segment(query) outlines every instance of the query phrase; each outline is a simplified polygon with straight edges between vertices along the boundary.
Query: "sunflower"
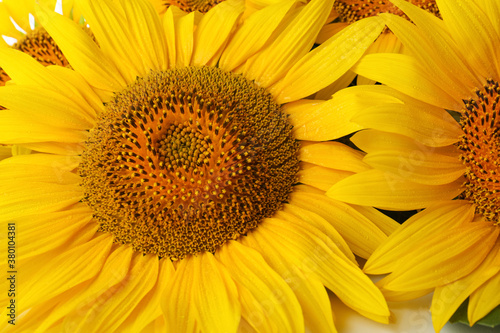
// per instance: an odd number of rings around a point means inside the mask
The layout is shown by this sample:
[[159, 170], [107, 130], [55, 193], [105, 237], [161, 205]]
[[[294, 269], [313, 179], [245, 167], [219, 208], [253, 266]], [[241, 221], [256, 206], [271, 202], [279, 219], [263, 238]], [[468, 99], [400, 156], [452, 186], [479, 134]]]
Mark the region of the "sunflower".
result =
[[338, 180], [366, 168], [360, 153], [338, 142], [321, 142], [345, 135], [343, 115], [331, 113], [332, 101], [302, 100], [338, 78], [359, 59], [385, 26], [380, 18], [361, 20], [310, 53], [317, 34], [326, 19], [333, 1], [315, 0], [298, 8], [295, 1], [285, 1], [256, 12], [237, 25], [244, 8], [239, 1], [224, 1], [198, 20], [171, 7], [161, 19], [149, 2], [137, 0], [119, 2], [86, 0], [77, 2], [99, 45], [73, 21], [39, 6], [37, 12], [43, 25], [65, 54], [73, 70], [58, 66], [43, 67], [29, 56], [9, 48], [0, 48], [0, 62], [15, 83], [0, 88], [0, 103], [8, 108], [0, 113], [0, 142], [37, 150], [33, 154], [7, 158], [0, 162], [2, 200], [0, 204], [1, 219], [18, 225], [17, 265], [19, 290], [16, 329], [28, 331], [58, 330], [92, 332], [192, 332], [229, 332], [254, 330], [266, 332], [335, 331], [325, 285], [350, 307], [372, 319], [387, 323], [389, 313], [383, 295], [360, 270], [351, 251], [366, 259], [393, 229], [395, 222], [387, 218], [373, 223], [369, 220], [381, 214], [373, 208], [351, 205], [325, 197], [325, 190]]
[[[352, 121], [368, 129], [355, 135], [351, 140], [367, 154], [363, 161], [373, 168], [337, 183], [326, 194], [332, 198], [358, 204], [394, 210], [425, 209], [412, 217], [379, 248], [366, 263], [365, 272], [372, 274], [391, 273], [379, 283], [388, 299], [399, 300], [413, 298], [435, 290], [431, 307], [435, 329], [439, 331], [461, 303], [469, 296], [468, 319], [472, 325], [500, 304], [500, 243], [498, 183], [499, 144], [497, 115], [500, 96], [499, 27], [500, 7], [493, 2], [462, 0], [437, 0], [443, 21], [405, 1], [393, 0], [415, 24], [394, 15], [380, 15], [412, 55], [390, 54], [371, 54], [362, 59], [352, 70], [388, 86], [358, 87], [350, 90], [351, 97], [361, 104], [345, 112], [352, 115]], [[369, 106], [365, 100], [374, 101]]]

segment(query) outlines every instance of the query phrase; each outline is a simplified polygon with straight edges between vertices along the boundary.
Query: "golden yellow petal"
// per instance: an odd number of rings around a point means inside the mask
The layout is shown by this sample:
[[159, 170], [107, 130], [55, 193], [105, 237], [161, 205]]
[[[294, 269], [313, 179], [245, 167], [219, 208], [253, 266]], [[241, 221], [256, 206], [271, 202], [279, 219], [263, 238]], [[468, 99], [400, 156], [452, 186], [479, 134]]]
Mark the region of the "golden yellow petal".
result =
[[347, 27], [333, 37], [316, 48], [297, 61], [293, 67], [287, 72], [285, 77], [270, 88], [272, 94], [276, 96], [278, 103], [286, 103], [300, 99], [315, 93], [321, 89], [331, 84], [339, 78], [357, 62], [381, 32], [385, 25], [381, 19], [377, 17], [371, 17], [359, 21]]
[[300, 12], [286, 27], [274, 41], [263, 50], [250, 59], [245, 65], [243, 69], [244, 76], [251, 80], [255, 80], [257, 84], [266, 88], [270, 86], [285, 76], [291, 67], [310, 50], [314, 43], [317, 34], [325, 22], [326, 19], [332, 6], [333, 0], [311, 0]]
[[441, 202], [426, 209], [411, 217], [397, 230], [373, 253], [364, 266], [364, 271], [369, 274], [383, 274], [391, 272], [399, 264], [409, 260], [415, 255], [414, 249], [426, 240], [434, 235], [439, 234], [447, 230], [471, 221], [474, 216], [474, 207], [468, 203], [461, 200], [450, 201], [446, 202]]
[[459, 178], [456, 182], [440, 185], [427, 185], [415, 183], [411, 179], [402, 177], [396, 174], [373, 169], [365, 172], [359, 173], [338, 182], [325, 194], [331, 198], [358, 205], [371, 206], [384, 209], [393, 210], [408, 210], [424, 208], [436, 202], [454, 198], [462, 192], [463, 179]]
[[314, 143], [301, 148], [299, 151], [299, 157], [301, 161], [311, 163], [333, 169], [348, 171], [356, 173], [368, 170], [370, 168], [363, 161], [364, 154], [345, 145], [337, 142], [324, 142], [320, 143]]
[[217, 5], [204, 15], [199, 24], [195, 32], [194, 39], [194, 51], [191, 64], [200, 66], [209, 64], [210, 60], [217, 64], [218, 59], [217, 56], [229, 39], [231, 33], [239, 17], [244, 12], [244, 2], [237, 0], [227, 0]]
[[383, 83], [412, 97], [430, 104], [447, 109], [454, 110], [460, 110], [462, 106], [462, 101], [455, 99], [444, 91], [437, 83], [430, 79], [431, 75], [420, 65], [416, 59], [407, 55], [391, 53], [377, 53], [364, 56], [352, 69], [355, 72], [372, 80]]
[[242, 316], [257, 332], [297, 332], [303, 330], [304, 322], [301, 308], [292, 290], [278, 274], [268, 265], [257, 251], [236, 241], [229, 241], [215, 254], [219, 261], [225, 265], [235, 282], [237, 287], [242, 308]]
[[500, 267], [500, 243], [494, 246], [484, 260], [476, 269], [466, 276], [452, 283], [436, 288], [433, 296], [431, 308], [434, 329], [438, 333], [462, 303], [479, 287], [490, 278], [498, 274]]
[[319, 215], [325, 219], [340, 233], [354, 253], [364, 258], [368, 258], [379, 245], [386, 239], [386, 235], [371, 221], [352, 207], [345, 203], [330, 199], [321, 194], [308, 193], [301, 191], [294, 191], [291, 195], [290, 202], [299, 207], [306, 209]]

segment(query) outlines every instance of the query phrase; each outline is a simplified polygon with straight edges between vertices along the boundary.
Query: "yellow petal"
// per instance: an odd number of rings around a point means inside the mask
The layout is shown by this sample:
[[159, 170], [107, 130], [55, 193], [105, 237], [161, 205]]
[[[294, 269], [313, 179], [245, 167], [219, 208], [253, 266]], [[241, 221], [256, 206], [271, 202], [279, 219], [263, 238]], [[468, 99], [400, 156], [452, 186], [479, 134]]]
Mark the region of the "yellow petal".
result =
[[226, 266], [237, 286], [242, 307], [242, 317], [258, 332], [297, 332], [303, 330], [304, 324], [301, 308], [292, 290], [284, 281], [264, 260], [258, 252], [235, 241], [230, 241], [216, 253], [217, 258]]
[[[66, 297], [63, 302], [50, 312], [48, 316], [38, 323], [38, 331], [43, 332], [49, 327], [62, 318], [76, 310], [81, 310], [81, 306], [86, 304], [90, 300], [102, 300], [105, 294], [112, 294], [126, 283], [125, 279], [127, 275], [133, 254], [133, 249], [129, 246], [120, 246], [115, 249], [107, 256], [106, 261], [96, 278], [83, 290], [79, 293], [75, 293], [72, 297]], [[31, 320], [28, 315], [27, 320]]]
[[299, 267], [291, 266], [283, 258], [280, 251], [274, 247], [269, 245], [266, 239], [262, 237], [258, 228], [251, 235], [240, 240], [243, 244], [255, 249], [263, 256], [266, 261], [284, 280], [294, 292], [301, 306], [304, 316], [305, 326], [313, 332], [334, 332], [333, 320], [326, 291], [323, 284], [316, 278], [310, 275], [306, 276]]
[[266, 88], [285, 76], [289, 69], [301, 58], [308, 53], [314, 43], [317, 34], [325, 22], [326, 19], [332, 6], [333, 0], [313, 0], [307, 4], [273, 42], [246, 63], [243, 70], [244, 76], [251, 80], [255, 80], [257, 84]]
[[330, 99], [335, 93], [342, 89], [348, 87], [352, 83], [357, 74], [349, 70], [340, 77], [340, 78], [328, 86], [322, 89], [315, 94], [315, 99], [326, 100]]
[[330, 188], [337, 182], [353, 174], [352, 172], [343, 171], [339, 170], [335, 170], [328, 168], [317, 166], [313, 164], [301, 163], [301, 168], [297, 174], [298, 180], [300, 182], [308, 185], [313, 186], [324, 191], [326, 191]]
[[490, 251], [498, 236], [499, 230], [490, 223], [477, 222], [463, 225], [442, 232], [427, 239], [413, 249], [412, 260], [408, 260], [395, 267], [394, 271], [386, 279], [385, 288], [393, 290], [410, 291], [432, 288], [449, 283], [461, 278], [470, 273], [481, 263]]
[[95, 119], [89, 115], [90, 112], [76, 104], [69, 98], [59, 93], [55, 93], [51, 90], [40, 87], [35, 88], [22, 85], [9, 85], [0, 89], [0, 104], [6, 108], [19, 113], [30, 118], [35, 122], [41, 123], [70, 130], [89, 130], [95, 123]]
[[408, 210], [424, 208], [435, 202], [454, 198], [462, 192], [461, 186], [463, 182], [461, 178], [452, 183], [432, 186], [415, 183], [408, 179], [395, 174], [374, 169], [354, 175], [338, 182], [325, 194], [331, 198], [358, 205], [371, 206], [391, 210]]
[[299, 60], [287, 73], [285, 77], [271, 88], [271, 93], [276, 96], [277, 103], [285, 103], [297, 100], [303, 98], [316, 92], [332, 83], [339, 78], [357, 62], [382, 31], [385, 25], [381, 19], [377, 17], [370, 17], [351, 24], [333, 37], [319, 46]]
[[297, 206], [306, 209], [319, 215], [325, 219], [340, 233], [354, 253], [364, 258], [368, 258], [379, 245], [386, 239], [386, 235], [372, 222], [363, 215], [350, 206], [342, 202], [330, 199], [323, 195], [298, 191], [294, 191], [291, 195], [290, 202]]
[[[34, 277], [28, 283], [20, 301], [23, 309], [27, 309], [31, 305], [42, 302], [94, 277], [100, 270], [104, 263], [111, 248], [113, 237], [108, 234], [103, 234], [88, 242], [67, 251], [54, 258]], [[29, 272], [25, 270], [25, 275]]]
[[162, 311], [160, 306], [160, 302], [162, 299], [169, 280], [175, 272], [173, 264], [167, 257], [159, 260], [159, 271], [156, 283], [147, 296], [137, 305], [135, 309], [120, 326], [116, 331], [123, 332], [139, 332], [147, 327], [150, 323], [155, 321], [158, 316], [163, 320]]
[[[73, 68], [83, 75], [90, 84], [99, 89], [110, 91], [117, 91], [126, 85], [126, 83], [115, 67], [115, 63], [110, 62], [90, 36], [79, 26], [69, 19], [54, 12], [42, 6], [37, 6], [37, 16], [42, 24], [61, 49]], [[94, 34], [96, 30], [93, 25], [92, 30]]]
[[12, 181], [3, 181], [0, 187], [0, 193], [2, 193], [2, 199], [0, 202], [0, 216], [2, 220], [11, 220], [21, 216], [36, 214], [40, 214], [62, 210], [67, 207], [81, 200], [83, 195], [82, 190], [77, 186], [73, 184], [69, 185], [65, 185], [36, 182], [21, 182], [17, 179]]
[[227, 71], [232, 71], [257, 52], [267, 43], [269, 39], [290, 9], [296, 4], [296, 0], [290, 0], [277, 2], [258, 11], [245, 20], [228, 44], [223, 52], [219, 63], [219, 67]]
[[322, 143], [316, 143], [300, 148], [299, 155], [300, 160], [329, 168], [353, 172], [360, 172], [370, 169], [362, 160], [364, 156], [362, 153], [338, 142], [324, 142]]
[[[272, 218], [265, 220], [259, 227], [262, 232], [262, 236], [267, 239], [268, 244], [276, 247], [276, 252], [281, 250], [284, 260], [301, 268], [305, 272], [317, 277], [327, 288], [331, 290], [348, 306], [368, 317], [375, 315], [371, 319], [382, 317], [388, 318], [389, 312], [381, 293], [353, 262], [349, 260], [344, 256], [339, 256], [331, 251], [318, 239], [304, 230], [296, 227], [290, 228], [286, 221]], [[335, 263], [334, 265], [325, 263]]]
[[134, 254], [129, 272], [118, 287], [114, 291], [103, 296], [100, 301], [85, 307], [79, 311], [73, 312], [72, 316], [67, 316], [64, 321], [67, 323], [76, 323], [75, 330], [79, 331], [92, 333], [97, 332], [114, 332], [132, 311], [148, 293], [152, 289], [156, 282], [158, 273], [158, 258], [154, 255], [143, 255], [139, 253]]
[[389, 236], [400, 227], [400, 224], [378, 210], [372, 207], [353, 205], [350, 206], [352, 207], [360, 213], [365, 216], [377, 226], [384, 233]]
[[398, 3], [407, 14], [411, 16], [417, 27], [406, 19], [398, 16], [385, 14], [381, 15], [389, 27], [398, 37], [405, 46], [408, 51], [417, 58], [419, 62], [426, 70], [427, 75], [435, 82], [439, 84], [446, 92], [458, 100], [470, 94], [470, 89], [480, 83], [464, 60], [461, 51], [450, 37], [442, 20], [438, 19], [434, 15], [414, 6], [409, 6], [408, 2], [400, 2]]
[[495, 29], [484, 13], [473, 1], [465, 0], [457, 0], [453, 2], [441, 1], [437, 1], [441, 15], [450, 34], [457, 45], [463, 52], [466, 52], [469, 64], [483, 77], [499, 76], [499, 69], [496, 61], [492, 61], [492, 59], [498, 59], [499, 55], [498, 45], [500, 44], [500, 38]]
[[[144, 67], [138, 51], [133, 42], [133, 40], [128, 37], [132, 34], [129, 30], [124, 10], [117, 2], [105, 2], [93, 0], [76, 0], [76, 7], [82, 12], [85, 19], [91, 27], [93, 34], [98, 42], [99, 48], [103, 51], [98, 53], [106, 55], [99, 58], [99, 65], [89, 67], [104, 73], [111, 69], [113, 71], [108, 75], [119, 81], [120, 85], [113, 91], [118, 91], [128, 83], [133, 82], [137, 76], [143, 76], [149, 73]], [[95, 51], [86, 42], [85, 54], [86, 52], [89, 58], [95, 60], [96, 56], [93, 55]], [[106, 61], [105, 66], [101, 65], [100, 60]], [[119, 79], [114, 68], [116, 68], [121, 77]], [[69, 42], [74, 48], [77, 43]], [[95, 79], [99, 78], [96, 74]], [[66, 52], [63, 46], [63, 52]], [[111, 66], [109, 70], [107, 65]]]
[[241, 315], [237, 289], [227, 269], [218, 262], [211, 253], [206, 252], [202, 254], [182, 259], [177, 266], [175, 274], [168, 284], [162, 305], [168, 332], [234, 332], [238, 326]]
[[458, 141], [463, 132], [457, 122], [444, 110], [424, 104], [410, 103], [405, 104], [397, 103], [385, 103], [361, 110], [352, 117], [351, 121], [355, 122], [365, 128], [372, 128], [383, 131], [405, 135], [429, 146], [446, 145], [452, 144]]
[[85, 141], [88, 135], [87, 131], [83, 129], [79, 130], [73, 130], [69, 128], [56, 127], [46, 123], [42, 123], [34, 122], [30, 115], [17, 112], [13, 110], [3, 110], [0, 114], [0, 142], [7, 144], [16, 144], [53, 141], [63, 143], [80, 143]]
[[276, 217], [285, 220], [289, 223], [306, 230], [320, 239], [329, 247], [332, 252], [336, 253], [340, 256], [344, 255], [354, 263], [357, 263], [351, 250], [345, 241], [336, 229], [331, 226], [326, 220], [319, 215], [290, 203], [285, 205], [282, 210], [281, 210], [275, 214]]
[[134, 1], [126, 0], [121, 2], [124, 9], [125, 17], [128, 27], [128, 33], [127, 37], [135, 48], [142, 62], [144, 73], [148, 74], [150, 70], [166, 70], [168, 66], [168, 60], [167, 51], [165, 43], [165, 38], [158, 14], [148, 1]]
[[438, 84], [429, 79], [429, 75], [415, 59], [407, 55], [390, 53], [381, 54], [377, 53], [364, 56], [351, 70], [370, 79], [383, 83], [412, 97], [430, 104], [450, 110], [461, 110], [463, 102], [455, 99], [440, 88]]
[[387, 150], [370, 153], [363, 159], [364, 162], [376, 169], [391, 172], [402, 177], [406, 177], [417, 183], [431, 185], [440, 185], [450, 183], [454, 181], [463, 175], [465, 171], [465, 166], [458, 158], [434, 153], [430, 148], [426, 152], [418, 149], [419, 147], [415, 145], [415, 149], [402, 151]]
[[486, 281], [498, 273], [500, 269], [500, 243], [494, 246], [484, 260], [476, 269], [466, 276], [450, 284], [435, 289], [433, 297], [431, 308], [434, 329], [439, 332], [457, 309], [474, 291]]
[[244, 10], [244, 2], [236, 0], [228, 0], [217, 5], [204, 15], [199, 24], [195, 32], [194, 41], [194, 52], [192, 62], [193, 65], [207, 65], [211, 61], [217, 62], [218, 59], [213, 59], [227, 42], [234, 26], [237, 20]]
[[441, 202], [422, 211], [411, 217], [378, 248], [367, 261], [364, 267], [364, 271], [369, 274], [384, 274], [393, 271], [398, 264], [410, 260], [415, 255], [414, 250], [419, 244], [421, 244], [434, 235], [439, 234], [447, 230], [463, 224], [471, 222], [474, 216], [475, 207], [461, 200], [450, 201], [446, 202]]
[[500, 304], [500, 293], [497, 291], [500, 290], [500, 274], [497, 274], [490, 279], [480, 287], [471, 295], [469, 300], [468, 317], [470, 323], [473, 324], [485, 316], [489, 313]]
[[92, 217], [92, 211], [84, 206], [75, 206], [70, 208], [71, 214], [65, 211], [31, 215], [16, 218], [16, 224], [21, 231], [18, 236], [18, 243], [17, 247], [19, 260], [37, 255], [51, 250], [65, 243], [68, 239], [75, 235], [84, 225], [88, 224]]

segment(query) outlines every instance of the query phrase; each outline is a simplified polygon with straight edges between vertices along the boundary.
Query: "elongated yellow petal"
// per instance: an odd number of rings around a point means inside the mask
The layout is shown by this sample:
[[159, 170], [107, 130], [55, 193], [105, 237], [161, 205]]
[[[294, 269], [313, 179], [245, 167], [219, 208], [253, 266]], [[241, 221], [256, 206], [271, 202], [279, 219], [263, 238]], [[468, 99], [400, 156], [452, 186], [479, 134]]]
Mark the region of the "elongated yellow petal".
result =
[[345, 73], [338, 79], [333, 83], [326, 87], [322, 89], [317, 93], [315, 95], [315, 99], [326, 100], [330, 99], [334, 94], [340, 90], [349, 86], [353, 81], [357, 75], [350, 70]]
[[327, 193], [328, 197], [358, 205], [372, 206], [384, 209], [395, 210], [408, 210], [424, 208], [437, 201], [450, 199], [454, 198], [462, 192], [461, 186], [463, 182], [462, 178], [452, 183], [432, 186], [415, 183], [410, 180], [399, 175], [374, 169], [360, 173], [354, 175], [336, 183]]
[[194, 41], [194, 52], [192, 60], [192, 65], [207, 65], [211, 61], [217, 62], [218, 59], [214, 59], [223, 46], [227, 43], [231, 32], [239, 17], [244, 12], [244, 2], [236, 0], [230, 0], [220, 3], [203, 16], [195, 32]]
[[99, 299], [103, 300], [105, 294], [113, 294], [113, 292], [121, 287], [126, 283], [125, 279], [129, 269], [133, 253], [132, 248], [127, 246], [120, 246], [113, 250], [108, 256], [103, 266], [95, 280], [80, 293], [76, 293], [71, 297], [67, 298], [60, 304], [40, 323], [38, 323], [39, 327], [37, 328], [39, 332], [43, 332], [49, 327], [59, 320], [75, 310], [79, 310], [78, 306], [85, 305], [87, 300]]
[[480, 83], [463, 58], [460, 51], [447, 32], [444, 23], [432, 14], [410, 5], [408, 2], [399, 2], [399, 5], [411, 16], [417, 27], [404, 18], [398, 16], [386, 14], [381, 15], [388, 26], [398, 37], [408, 50], [418, 59], [420, 64], [426, 68], [426, 73], [449, 94], [458, 100], [470, 94], [470, 89]]
[[[125, 82], [125, 85], [121, 85], [120, 88], [134, 81], [137, 76], [143, 76], [149, 73], [144, 67], [138, 51], [133, 42], [129, 37], [132, 33], [129, 31], [124, 11], [116, 2], [89, 0], [76, 0], [76, 6], [83, 14], [86, 21], [92, 28], [92, 32], [99, 44], [99, 47], [106, 56], [104, 58], [107, 63], [117, 69], [121, 77], [120, 83]], [[103, 73], [108, 70], [99, 68]], [[109, 76], [117, 78], [115, 74]], [[86, 48], [87, 52], [92, 49]], [[95, 56], [89, 57], [95, 59]]]
[[364, 266], [364, 271], [369, 274], [383, 274], [391, 272], [400, 263], [410, 260], [415, 255], [414, 249], [421, 244], [434, 235], [439, 234], [447, 230], [471, 221], [474, 216], [474, 207], [466, 202], [457, 200], [451, 201], [445, 202], [440, 202], [411, 217], [397, 230], [373, 253]]
[[110, 235], [101, 235], [90, 241], [67, 251], [52, 259], [49, 265], [45, 266], [36, 278], [30, 280], [27, 285], [21, 301], [22, 309], [27, 309], [32, 305], [57, 295], [80, 283], [92, 278], [99, 272], [106, 259], [111, 247], [113, 237]]
[[290, 9], [296, 4], [296, 0], [288, 0], [273, 4], [255, 13], [244, 21], [243, 23], [225, 48], [220, 59], [219, 67], [227, 71], [232, 71], [257, 52], [267, 43], [269, 39]]
[[45, 122], [41, 123], [34, 122], [30, 115], [20, 113], [13, 110], [3, 110], [0, 114], [0, 142], [7, 144], [16, 144], [53, 141], [63, 143], [80, 143], [85, 141], [89, 133], [83, 129], [79, 130], [75, 130], [53, 126]]
[[500, 295], [498, 291], [500, 287], [500, 274], [497, 273], [495, 276], [490, 279], [480, 287], [471, 295], [469, 300], [468, 317], [469, 321], [472, 325], [480, 319], [484, 317], [500, 304]]
[[381, 19], [377, 17], [371, 17], [352, 24], [318, 47], [304, 56], [289, 70], [283, 80], [279, 82], [271, 88], [271, 92], [277, 96], [278, 103], [284, 103], [294, 101], [312, 94], [329, 85], [339, 78], [357, 62], [382, 31], [385, 25]]
[[445, 24], [458, 47], [467, 54], [467, 58], [471, 66], [483, 77], [490, 77], [494, 74], [494, 76], [499, 77], [499, 68], [494, 66], [498, 61], [492, 61], [492, 59], [498, 59], [499, 55], [498, 45], [500, 44], [500, 38], [493, 26], [484, 13], [473, 1], [465, 0], [459, 0], [452, 2], [438, 0], [437, 3]]
[[66, 129], [83, 130], [87, 130], [93, 126], [95, 122], [94, 118], [90, 116], [88, 111], [86, 111], [77, 105], [70, 99], [63, 95], [54, 93], [50, 90], [39, 87], [35, 89], [21, 85], [11, 85], [0, 88], [0, 105], [17, 112], [30, 118], [35, 122], [44, 123], [52, 126]]
[[324, 191], [326, 191], [330, 188], [337, 182], [349, 176], [355, 174], [347, 171], [335, 170], [328, 168], [317, 166], [313, 164], [305, 163], [301, 163], [301, 168], [297, 174], [298, 180], [300, 182], [308, 185], [313, 186]]
[[387, 235], [390, 235], [396, 230], [400, 227], [400, 224], [378, 210], [372, 207], [353, 205], [350, 206], [352, 207], [360, 213], [365, 216], [371, 221], [383, 232]]
[[411, 291], [436, 287], [452, 282], [465, 276], [473, 271], [484, 259], [490, 251], [498, 236], [499, 230], [490, 223], [477, 222], [465, 224], [443, 232], [427, 239], [414, 249], [412, 259], [401, 263], [394, 269], [393, 273], [386, 278], [385, 288], [393, 290]]
[[241, 315], [241, 309], [237, 289], [227, 269], [220, 264], [211, 253], [205, 253], [183, 259], [178, 265], [174, 276], [167, 286], [166, 291], [169, 295], [165, 298], [162, 306], [167, 326], [168, 332], [196, 332], [200, 330], [204, 332], [234, 332], [238, 326]]
[[[225, 265], [236, 283], [240, 297], [243, 318], [258, 332], [268, 332], [272, 331], [285, 332], [297, 332], [303, 330], [304, 324], [301, 308], [292, 290], [277, 273], [272, 270], [258, 252], [235, 241], [231, 241], [216, 253], [216, 257]], [[246, 258], [243, 263], [242, 258]]]
[[57, 212], [19, 217], [16, 219], [16, 223], [23, 232], [18, 235], [19, 241], [17, 247], [19, 260], [37, 255], [48, 251], [54, 249], [63, 244], [76, 233], [85, 225], [88, 224], [92, 216], [92, 212], [85, 206], [75, 207], [71, 207], [73, 213], [61, 212]]
[[320, 239], [329, 247], [332, 252], [336, 253], [340, 256], [344, 255], [354, 263], [356, 263], [355, 257], [345, 241], [336, 229], [331, 226], [326, 220], [319, 215], [315, 213], [297, 206], [291, 203], [284, 206], [282, 210], [276, 213], [276, 217], [285, 220], [291, 224], [297, 225], [297, 227], [307, 230], [310, 234], [314, 235]]
[[335, 332], [332, 315], [325, 287], [318, 279], [313, 276], [304, 274], [299, 267], [288, 266], [286, 260], [284, 260], [280, 250], [268, 244], [267, 240], [261, 236], [261, 234], [258, 229], [248, 237], [242, 238], [242, 243], [257, 250], [264, 258], [269, 265], [281, 276], [294, 292], [301, 306], [304, 318], [306, 328], [312, 332]]
[[325, 22], [331, 8], [333, 0], [312, 0], [309, 4], [308, 3], [276, 39], [273, 43], [246, 63], [243, 70], [243, 74], [250, 80], [254, 80], [260, 85], [266, 88], [270, 86], [285, 76], [289, 69], [301, 58], [308, 52], [314, 43], [317, 34]]
[[462, 106], [461, 101], [455, 99], [440, 88], [438, 84], [430, 79], [428, 74], [420, 64], [413, 58], [407, 55], [390, 53], [378, 54], [368, 54], [360, 60], [352, 69], [356, 73], [376, 81], [383, 83], [412, 97], [430, 104], [447, 109], [454, 110], [460, 110]]
[[474, 291], [486, 281], [498, 273], [500, 269], [500, 243], [493, 246], [490, 252], [479, 266], [467, 276], [452, 283], [435, 289], [434, 293], [431, 308], [434, 329], [439, 332], [457, 309]]
[[429, 105], [390, 103], [386, 103], [365, 109], [358, 112], [351, 120], [359, 124], [365, 128], [372, 128], [393, 133], [405, 135], [429, 146], [448, 145], [457, 142], [463, 133], [455, 120], [443, 110], [437, 110]]
[[126, 21], [129, 27], [127, 37], [135, 48], [143, 64], [145, 74], [148, 74], [150, 70], [166, 70], [168, 66], [168, 60], [167, 51], [165, 43], [165, 38], [158, 14], [148, 1], [132, 1], [122, 0], [121, 3], [124, 9]]
[[143, 298], [155, 285], [158, 273], [158, 258], [153, 255], [143, 255], [140, 253], [136, 253], [133, 257], [131, 267], [122, 284], [111, 293], [107, 294], [100, 302], [96, 302], [83, 309], [88, 311], [74, 312], [72, 315], [65, 317], [65, 322], [69, 322], [77, 323], [76, 330], [92, 333], [97, 332], [112, 332], [116, 330]]
[[[19, 180], [7, 181], [2, 182], [0, 189], [2, 196], [0, 203], [0, 218], [3, 220], [11, 220], [21, 216], [36, 214], [40, 214], [57, 211], [65, 208], [77, 202], [82, 199], [83, 194], [80, 188], [73, 184], [69, 185], [65, 185], [35, 182], [19, 182]], [[31, 204], [36, 200], [36, 205]]]
[[426, 153], [419, 150], [417, 145], [415, 149], [402, 151], [386, 150], [367, 154], [363, 161], [374, 168], [398, 174], [403, 177], [407, 177], [416, 183], [432, 185], [440, 185], [450, 183], [454, 181], [463, 175], [465, 171], [465, 166], [458, 158], [434, 153], [431, 151]]
[[330, 199], [322, 195], [299, 191], [295, 191], [291, 196], [290, 201], [295, 205], [315, 213], [323, 217], [340, 233], [354, 253], [364, 258], [368, 258], [379, 245], [386, 239], [386, 235], [369, 220], [363, 215], [350, 206], [342, 202]]
[[303, 100], [285, 104], [282, 111], [290, 115], [289, 119], [294, 128], [293, 129], [295, 137], [300, 140], [323, 141], [336, 139], [361, 129], [363, 128], [359, 125], [350, 121], [353, 115], [352, 110], [347, 107], [349, 100], [344, 99], [342, 91], [332, 97], [329, 101], [317, 101]]
[[300, 160], [329, 168], [353, 172], [360, 172], [368, 170], [369, 168], [362, 160], [364, 156], [362, 153], [338, 142], [325, 142], [308, 145], [301, 148], [299, 152], [299, 156]]
[[[290, 228], [285, 221], [272, 218], [265, 220], [259, 228], [264, 229], [262, 234], [269, 243], [273, 242], [280, 247], [285, 260], [316, 276], [323, 284], [331, 290], [347, 305], [357, 311], [362, 311], [365, 316], [372, 314], [376, 317], [381, 316], [387, 319], [389, 312], [386, 304], [380, 292], [355, 264], [345, 257], [333, 253], [316, 238], [299, 228]], [[325, 264], [335, 262], [335, 265]]]
[[[116, 69], [115, 64], [110, 62], [90, 36], [79, 26], [69, 19], [41, 6], [37, 6], [37, 15], [44, 27], [59, 46], [70, 63], [78, 72], [85, 76], [86, 80], [93, 86], [100, 89], [110, 91], [115, 91], [119, 90], [126, 85], [126, 82]], [[77, 44], [74, 40], [78, 40]]]
[[169, 280], [175, 272], [173, 264], [168, 258], [159, 259], [158, 277], [155, 285], [146, 297], [144, 297], [134, 310], [121, 325], [117, 330], [120, 332], [139, 332], [146, 328], [150, 323], [155, 321], [158, 316], [163, 320], [162, 311], [160, 306], [160, 302], [164, 296], [164, 291], [165, 291]]

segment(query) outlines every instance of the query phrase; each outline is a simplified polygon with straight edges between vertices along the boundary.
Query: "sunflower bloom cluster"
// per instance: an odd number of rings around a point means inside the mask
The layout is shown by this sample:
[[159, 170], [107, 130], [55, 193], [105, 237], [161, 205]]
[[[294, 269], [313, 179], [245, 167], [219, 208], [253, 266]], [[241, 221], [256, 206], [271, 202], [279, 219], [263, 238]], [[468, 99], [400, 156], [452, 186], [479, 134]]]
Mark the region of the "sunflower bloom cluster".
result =
[[[487, 315], [499, 304], [500, 255], [498, 149], [496, 104], [500, 98], [498, 55], [500, 8], [488, 1], [423, 1], [249, 0], [133, 0], [5, 1], [0, 2], [0, 30], [6, 42], [0, 49], [0, 225], [9, 250], [0, 260], [8, 278], [2, 280], [2, 332], [336, 332], [336, 318], [330, 302], [333, 297], [360, 315], [383, 325], [393, 321], [387, 301], [409, 300], [434, 292], [431, 313], [438, 332], [467, 298], [471, 325]], [[402, 225], [390, 217], [390, 211], [420, 210]], [[375, 284], [367, 274], [389, 274]]]

